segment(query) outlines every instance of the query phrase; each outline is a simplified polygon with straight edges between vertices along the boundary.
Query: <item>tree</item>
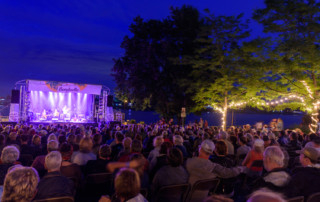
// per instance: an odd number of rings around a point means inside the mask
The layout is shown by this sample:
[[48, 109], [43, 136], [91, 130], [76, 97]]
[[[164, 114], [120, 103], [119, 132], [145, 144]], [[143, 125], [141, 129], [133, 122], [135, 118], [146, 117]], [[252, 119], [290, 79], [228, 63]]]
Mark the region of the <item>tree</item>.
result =
[[306, 110], [311, 116], [312, 120], [310, 127], [311, 132], [315, 132], [317, 127], [319, 106], [320, 102], [319, 84], [320, 62], [320, 2], [315, 0], [265, 0], [266, 8], [255, 10], [253, 18], [264, 26], [264, 32], [272, 34], [272, 43], [268, 47], [268, 56], [261, 62], [265, 63], [259, 67], [261, 72], [265, 72], [264, 77], [260, 80], [264, 82], [265, 96], [269, 96], [272, 98], [291, 95], [292, 96], [304, 97], [300, 105], [295, 102], [277, 106], [279, 108], [283, 108], [289, 106], [302, 110]]
[[191, 98], [193, 96], [185, 90], [192, 84], [192, 80], [188, 85], [180, 85], [181, 81], [189, 77], [189, 74], [192, 69], [190, 65], [177, 64], [173, 59], [179, 58], [183, 55], [190, 55], [194, 54], [195, 47], [194, 40], [197, 36], [201, 25], [201, 21], [197, 10], [190, 6], [184, 6], [180, 8], [171, 8], [171, 15], [167, 18], [163, 20], [144, 20], [140, 17], [135, 18], [130, 28], [132, 36], [126, 36], [121, 45], [125, 52], [124, 56], [114, 60], [113, 75], [117, 84], [116, 93], [119, 99], [123, 100], [127, 100], [134, 103], [136, 109], [153, 109], [166, 118], [179, 114], [182, 107], [192, 106], [194, 103]]
[[227, 110], [230, 108], [233, 102], [241, 100], [245, 101], [251, 93], [247, 87], [250, 81], [244, 71], [241, 70], [241, 66], [240, 59], [242, 54], [241, 45], [241, 41], [250, 35], [249, 34], [247, 22], [242, 22], [242, 15], [234, 16], [217, 16], [210, 14], [209, 10], [206, 10], [205, 24], [197, 40], [200, 45], [196, 52], [193, 56], [185, 56], [183, 62], [190, 64], [193, 66], [192, 76], [196, 81], [191, 89], [195, 92], [194, 100], [197, 104], [193, 110], [197, 111], [201, 110], [207, 106], [211, 106], [218, 110], [222, 115], [222, 125], [223, 129], [226, 129]]

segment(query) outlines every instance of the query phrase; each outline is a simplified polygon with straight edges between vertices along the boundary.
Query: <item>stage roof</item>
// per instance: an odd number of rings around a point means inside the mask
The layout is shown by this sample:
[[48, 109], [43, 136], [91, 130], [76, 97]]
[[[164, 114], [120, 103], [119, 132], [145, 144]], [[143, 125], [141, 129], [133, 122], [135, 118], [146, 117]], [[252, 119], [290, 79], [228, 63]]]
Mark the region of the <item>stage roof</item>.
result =
[[70, 93], [82, 93], [100, 95], [102, 87], [102, 85], [84, 84], [66, 82], [50, 81], [29, 80], [26, 80], [27, 88], [30, 91], [38, 91], [49, 92]]

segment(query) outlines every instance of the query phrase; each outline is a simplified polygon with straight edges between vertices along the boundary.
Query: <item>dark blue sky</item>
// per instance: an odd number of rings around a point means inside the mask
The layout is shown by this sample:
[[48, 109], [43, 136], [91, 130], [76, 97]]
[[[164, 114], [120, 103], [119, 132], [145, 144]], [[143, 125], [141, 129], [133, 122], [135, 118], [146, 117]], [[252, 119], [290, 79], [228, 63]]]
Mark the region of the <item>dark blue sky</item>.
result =
[[[79, 0], [75, 1], [57, 0], [34, 1], [30, 0], [0, 0], [0, 96], [9, 95], [16, 81], [26, 79], [51, 80], [98, 84], [103, 84], [112, 89], [116, 86], [110, 75], [113, 64], [112, 58], [120, 57], [123, 51], [120, 47], [123, 37], [129, 33], [128, 28], [134, 18], [138, 15], [145, 19], [162, 19], [169, 15], [170, 6], [179, 7], [184, 4], [192, 5], [202, 11], [206, 8], [217, 15], [233, 15], [244, 13], [246, 18], [250, 18], [254, 9], [264, 7], [263, 0], [206, 0], [183, 1], [163, 0], [159, 1], [143, 0]], [[253, 37], [262, 34], [262, 27], [253, 21], [250, 25]]]

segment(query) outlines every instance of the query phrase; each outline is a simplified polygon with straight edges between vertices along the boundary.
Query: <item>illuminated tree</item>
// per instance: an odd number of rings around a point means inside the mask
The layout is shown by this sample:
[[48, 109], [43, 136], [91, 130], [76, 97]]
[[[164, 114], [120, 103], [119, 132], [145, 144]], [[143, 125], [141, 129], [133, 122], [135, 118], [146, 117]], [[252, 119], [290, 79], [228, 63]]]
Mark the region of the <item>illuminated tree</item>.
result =
[[264, 26], [264, 32], [272, 34], [272, 43], [269, 44], [268, 50], [262, 63], [258, 68], [260, 71], [265, 73], [261, 80], [264, 87], [265, 92], [264, 96], [272, 99], [291, 96], [299, 97], [298, 102], [287, 103], [283, 105], [274, 105], [279, 109], [286, 107], [297, 108], [304, 111], [305, 109], [311, 116], [312, 122], [309, 128], [311, 132], [315, 132], [317, 127], [319, 106], [320, 102], [320, 89], [319, 85], [320, 69], [320, 5], [319, 1], [311, 0], [265, 0], [266, 8], [256, 10], [253, 17]]

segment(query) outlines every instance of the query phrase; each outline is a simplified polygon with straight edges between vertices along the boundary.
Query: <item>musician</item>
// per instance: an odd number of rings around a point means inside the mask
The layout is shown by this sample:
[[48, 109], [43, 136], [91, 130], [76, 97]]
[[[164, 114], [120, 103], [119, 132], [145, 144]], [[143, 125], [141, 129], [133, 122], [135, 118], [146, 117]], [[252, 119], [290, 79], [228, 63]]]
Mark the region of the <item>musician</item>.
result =
[[45, 108], [42, 113], [41, 119], [42, 118], [43, 119], [47, 119], [47, 114]]

